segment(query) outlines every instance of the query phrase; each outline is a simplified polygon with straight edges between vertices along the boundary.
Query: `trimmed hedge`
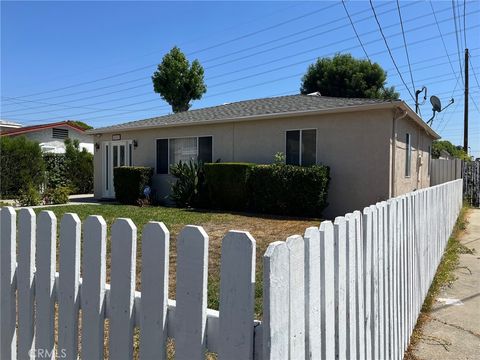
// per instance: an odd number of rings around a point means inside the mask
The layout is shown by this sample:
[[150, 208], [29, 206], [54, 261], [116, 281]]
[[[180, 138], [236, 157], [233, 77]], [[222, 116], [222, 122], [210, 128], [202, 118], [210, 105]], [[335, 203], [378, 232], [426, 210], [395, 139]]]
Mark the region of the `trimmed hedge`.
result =
[[23, 136], [15, 137], [2, 136], [0, 140], [0, 196], [7, 197], [18, 196], [20, 193], [29, 192], [31, 187], [38, 191], [44, 182], [45, 176], [45, 167], [41, 149], [38, 143], [30, 140]]
[[247, 184], [251, 169], [256, 165], [249, 163], [209, 163], [204, 165], [205, 171], [205, 178], [211, 204], [212, 207], [231, 210], [245, 210], [248, 205], [248, 193]]
[[123, 204], [136, 204], [138, 200], [143, 198], [144, 196], [143, 192], [145, 187], [151, 185], [151, 180], [153, 173], [153, 169], [149, 167], [134, 167], [125, 166], [121, 167], [114, 168], [114, 186], [116, 199]]
[[316, 165], [308, 167], [295, 166], [291, 165], [259, 165], [252, 168], [248, 180], [249, 205], [252, 210], [265, 213], [287, 215], [310, 216], [320, 216], [322, 212], [328, 204], [327, 201], [328, 187], [330, 178], [329, 173], [329, 167], [321, 165]]

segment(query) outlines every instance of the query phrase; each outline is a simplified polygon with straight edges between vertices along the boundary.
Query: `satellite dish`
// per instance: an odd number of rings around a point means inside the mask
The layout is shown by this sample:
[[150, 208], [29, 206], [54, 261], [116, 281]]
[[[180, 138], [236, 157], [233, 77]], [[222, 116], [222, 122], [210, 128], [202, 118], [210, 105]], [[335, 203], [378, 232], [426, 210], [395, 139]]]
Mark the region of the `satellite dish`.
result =
[[431, 105], [432, 103], [433, 111], [440, 112], [442, 111], [441, 103], [440, 99], [436, 96], [431, 96], [430, 99]]

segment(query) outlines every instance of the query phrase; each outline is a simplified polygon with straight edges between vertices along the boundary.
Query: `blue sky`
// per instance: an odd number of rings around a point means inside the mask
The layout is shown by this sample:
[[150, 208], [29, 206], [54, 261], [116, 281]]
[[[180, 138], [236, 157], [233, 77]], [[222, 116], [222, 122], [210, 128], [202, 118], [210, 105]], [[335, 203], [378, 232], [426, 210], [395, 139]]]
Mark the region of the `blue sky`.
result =
[[[177, 44], [191, 60], [198, 58], [205, 69], [205, 78], [208, 90], [203, 99], [193, 103], [193, 108], [203, 107], [252, 98], [298, 93], [301, 77], [309, 64], [319, 57], [348, 52], [357, 57], [366, 58], [340, 1], [292, 2], [9, 2], [1, 1], [1, 117], [29, 125], [68, 119], [82, 120], [96, 127], [170, 113], [170, 107], [153, 92], [150, 77], [164, 54]], [[453, 93], [455, 103], [436, 117], [433, 126], [442, 136], [456, 144], [463, 144], [463, 79], [458, 77], [460, 73], [459, 58], [463, 63], [465, 38], [471, 54], [470, 75], [470, 148], [475, 157], [480, 154], [480, 1], [466, 1], [464, 30], [464, 1], [455, 2], [457, 21], [459, 55], [451, 1], [432, 1], [445, 44], [445, 51], [429, 2], [399, 1], [415, 87], [428, 86], [428, 96], [436, 94], [446, 105]], [[346, 5], [369, 57], [388, 71], [388, 84], [396, 86], [402, 97], [413, 109], [413, 101], [394, 66], [378, 29], [368, 1], [347, 1]], [[395, 60], [409, 90], [413, 92], [403, 40], [396, 1], [374, 1], [375, 9]], [[431, 106], [428, 100], [421, 108], [425, 121], [431, 117]]]

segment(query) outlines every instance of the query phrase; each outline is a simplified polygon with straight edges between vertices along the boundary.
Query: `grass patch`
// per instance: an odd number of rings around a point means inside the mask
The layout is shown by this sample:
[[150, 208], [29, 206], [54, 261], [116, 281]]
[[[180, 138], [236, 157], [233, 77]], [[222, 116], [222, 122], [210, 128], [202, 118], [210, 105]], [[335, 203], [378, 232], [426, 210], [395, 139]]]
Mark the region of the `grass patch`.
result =
[[110, 270], [110, 228], [116, 218], [131, 218], [137, 227], [137, 290], [141, 291], [141, 234], [143, 226], [150, 221], [163, 221], [170, 232], [170, 255], [169, 298], [175, 299], [176, 261], [176, 238], [181, 229], [186, 225], [202, 225], [209, 236], [208, 308], [218, 309], [219, 305], [220, 267], [221, 241], [229, 230], [240, 230], [249, 231], [256, 241], [256, 281], [255, 317], [260, 320], [262, 313], [262, 257], [268, 246], [272, 241], [285, 240], [289, 235], [299, 234], [303, 235], [306, 228], [312, 226], [319, 226], [321, 220], [313, 218], [299, 218], [246, 213], [233, 213], [213, 211], [200, 211], [157, 206], [153, 207], [141, 207], [126, 205], [109, 204], [93, 205], [87, 204], [83, 205], [69, 205], [35, 209], [36, 213], [45, 210], [52, 210], [57, 217], [58, 224], [65, 213], [76, 213], [83, 222], [89, 215], [102, 215], [107, 224], [107, 282], [109, 282]]
[[472, 251], [459, 242], [460, 235], [465, 230], [468, 223], [466, 217], [469, 207], [465, 204], [461, 210], [445, 249], [444, 253], [440, 262], [433, 280], [423, 304], [415, 327], [412, 333], [409, 346], [404, 356], [404, 360], [415, 360], [419, 359], [414, 354], [414, 350], [419, 341], [422, 337], [423, 326], [429, 319], [429, 315], [435, 302], [435, 300], [441, 289], [451, 284], [456, 278], [454, 272], [459, 263], [459, 254], [470, 253]]
[[[181, 229], [186, 225], [202, 225], [209, 236], [209, 258], [207, 302], [208, 308], [218, 310], [220, 293], [220, 265], [221, 241], [229, 230], [249, 231], [256, 241], [256, 278], [255, 301], [255, 319], [262, 319], [263, 280], [262, 257], [268, 246], [272, 241], [285, 240], [289, 235], [299, 234], [303, 235], [306, 228], [313, 226], [319, 226], [321, 219], [285, 217], [246, 213], [228, 213], [205, 210], [201, 211], [164, 207], [141, 207], [126, 205], [108, 204], [96, 205], [87, 204], [83, 205], [68, 205], [34, 209], [37, 214], [43, 210], [50, 210], [56, 215], [58, 226], [64, 213], [76, 213], [83, 222], [90, 215], [101, 215], [107, 223], [107, 282], [110, 282], [110, 234], [111, 226], [117, 218], [130, 218], [137, 227], [137, 251], [136, 290], [141, 291], [141, 235], [143, 226], [150, 221], [163, 221], [170, 232], [170, 238], [169, 299], [175, 299], [176, 269], [176, 238]], [[108, 360], [108, 319], [105, 323], [104, 350], [104, 358]], [[174, 340], [169, 340], [167, 346], [167, 359], [173, 359], [175, 350]], [[138, 359], [139, 349], [139, 332], [136, 328], [134, 339], [134, 358]], [[213, 360], [217, 358], [213, 353], [207, 353], [207, 360]], [[58, 248], [59, 242], [57, 238], [57, 272], [58, 270]]]

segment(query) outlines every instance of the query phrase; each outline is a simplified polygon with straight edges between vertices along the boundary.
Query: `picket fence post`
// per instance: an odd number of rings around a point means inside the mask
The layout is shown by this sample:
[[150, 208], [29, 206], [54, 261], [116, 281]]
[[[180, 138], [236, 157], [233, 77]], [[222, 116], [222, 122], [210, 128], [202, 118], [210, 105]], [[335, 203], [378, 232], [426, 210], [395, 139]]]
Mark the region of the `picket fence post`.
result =
[[19, 210], [18, 223], [18, 254], [17, 277], [18, 315], [18, 345], [17, 354], [19, 359], [35, 359], [34, 352], [35, 347], [34, 340], [34, 331], [35, 319], [34, 312], [35, 290], [34, 278], [35, 266], [36, 242], [36, 216], [34, 210], [27, 208]]

